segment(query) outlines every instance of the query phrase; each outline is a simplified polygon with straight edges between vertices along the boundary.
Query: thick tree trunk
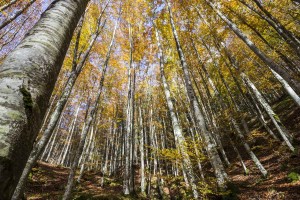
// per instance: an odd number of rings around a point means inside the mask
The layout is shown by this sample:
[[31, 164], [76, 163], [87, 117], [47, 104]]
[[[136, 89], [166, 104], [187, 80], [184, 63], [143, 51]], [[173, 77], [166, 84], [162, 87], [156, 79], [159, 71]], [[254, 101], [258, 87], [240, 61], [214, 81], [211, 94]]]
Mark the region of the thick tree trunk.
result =
[[[33, 166], [36, 162], [42, 152], [43, 151], [53, 132], [61, 115], [71, 93], [74, 85], [78, 77], [85, 65], [86, 60], [89, 56], [90, 52], [94, 45], [99, 34], [101, 29], [100, 24], [103, 13], [105, 9], [103, 9], [98, 20], [96, 32], [93, 36], [86, 51], [83, 53], [82, 58], [79, 63], [73, 62], [72, 70], [70, 75], [64, 88], [62, 94], [51, 115], [49, 121], [41, 138], [38, 142], [34, 147], [31, 153], [18, 184], [14, 193], [14, 198], [19, 198], [26, 182], [26, 180]], [[62, 159], [59, 163], [64, 164], [65, 159], [68, 152], [73, 133], [72, 131], [67, 145], [67, 147], [63, 153]], [[76, 42], [78, 42], [80, 35], [81, 30], [79, 30], [79, 35]], [[74, 60], [75, 60], [77, 55], [74, 55]], [[77, 50], [77, 47], [74, 49]]]
[[26, 36], [16, 49], [8, 55], [1, 66], [0, 79], [0, 136], [1, 140], [0, 151], [0, 179], [2, 180], [0, 184], [0, 199], [10, 199], [13, 191], [18, 181], [40, 127], [52, 90], [66, 53], [74, 30], [89, 0], [80, 0], [76, 1], [70, 0], [55, 1], [43, 15], [40, 20]]

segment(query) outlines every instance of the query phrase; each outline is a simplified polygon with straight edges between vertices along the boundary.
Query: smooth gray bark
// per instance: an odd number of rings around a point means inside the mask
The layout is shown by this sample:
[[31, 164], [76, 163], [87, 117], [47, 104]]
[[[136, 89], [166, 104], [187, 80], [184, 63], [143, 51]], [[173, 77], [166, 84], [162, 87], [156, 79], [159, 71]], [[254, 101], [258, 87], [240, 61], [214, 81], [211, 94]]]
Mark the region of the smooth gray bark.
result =
[[144, 195], [145, 191], [145, 170], [144, 153], [144, 133], [143, 124], [144, 126], [143, 119], [142, 109], [141, 106], [142, 106], [140, 102], [139, 109], [139, 117], [140, 133], [140, 141], [139, 143], [140, 153], [141, 171], [141, 191]]
[[134, 115], [135, 83], [135, 67], [133, 61], [133, 50], [134, 46], [133, 42], [131, 25], [129, 23], [129, 35], [130, 53], [130, 57], [128, 71], [128, 95], [127, 99], [126, 120], [126, 137], [127, 143], [126, 141], [125, 160], [125, 169], [123, 185], [124, 194], [127, 195], [133, 192], [134, 190], [134, 171], [133, 167], [134, 153]]
[[88, 159], [91, 153], [92, 147], [91, 149], [92, 140], [93, 142], [94, 133], [94, 129], [92, 128], [94, 128], [92, 125], [90, 133], [90, 138], [88, 139], [88, 143], [86, 148], [83, 154], [82, 155], [83, 158], [82, 159], [80, 171], [79, 175], [77, 179], [77, 181], [79, 184], [82, 177], [83, 173], [85, 169], [85, 166], [86, 162]]
[[266, 121], [264, 116], [263, 113], [254, 97], [251, 95], [250, 94], [250, 99], [248, 99], [252, 101], [254, 105], [252, 106], [256, 107], [252, 109], [255, 110], [257, 114], [257, 116], [259, 120], [264, 127], [267, 131], [275, 140], [279, 140], [277, 136], [274, 133], [269, 127], [267, 124], [267, 121]]
[[78, 114], [80, 107], [80, 102], [76, 111], [75, 116], [71, 124], [70, 130], [69, 133], [69, 139], [67, 141], [67, 145], [65, 150], [63, 150], [63, 155], [61, 160], [60, 163], [61, 164], [63, 165], [65, 162], [66, 157], [70, 149], [71, 143], [72, 143], [73, 135], [75, 131], [73, 130], [75, 129], [77, 120]]
[[296, 94], [296, 93], [290, 86], [278, 73], [271, 69], [271, 71], [277, 80], [281, 83], [283, 87], [286, 91], [292, 98], [296, 104], [300, 107], [300, 99], [299, 95]]
[[76, 1], [70, 0], [54, 1], [44, 13], [39, 21], [29, 32], [16, 49], [8, 55], [1, 66], [0, 79], [0, 178], [0, 199], [10, 199], [16, 185], [32, 148], [32, 145], [39, 131], [47, 106], [52, 90], [66, 53], [74, 30], [89, 0], [80, 0]]
[[[72, 66], [72, 71], [63, 90], [62, 94], [51, 115], [49, 121], [41, 138], [38, 142], [34, 147], [30, 155], [17, 186], [14, 193], [13, 198], [17, 200], [20, 196], [23, 190], [28, 176], [33, 166], [36, 162], [49, 140], [53, 132], [62, 113], [70, 95], [72, 91], [74, 85], [80, 73], [85, 65], [86, 60], [89, 56], [90, 52], [94, 45], [99, 34], [101, 29], [100, 24], [103, 13], [105, 9], [101, 12], [98, 22], [96, 32], [90, 42], [88, 47], [85, 52], [84, 52], [80, 61], [78, 64]], [[68, 143], [62, 157], [60, 163], [64, 163], [66, 156], [68, 152], [73, 133], [72, 131], [70, 136], [68, 136]], [[73, 56], [76, 58], [76, 55]]]
[[[54, 136], [51, 142], [52, 143], [48, 145], [50, 145], [50, 150], [49, 148], [46, 153], [46, 149], [45, 151], [44, 149], [45, 155], [47, 155], [44, 160], [45, 160], [47, 163], [53, 151], [54, 145], [55, 144], [58, 133], [58, 129], [59, 129], [62, 118], [62, 116], [59, 121], [56, 129], [54, 134], [53, 134]], [[42, 159], [43, 161], [43, 157], [42, 155]]]

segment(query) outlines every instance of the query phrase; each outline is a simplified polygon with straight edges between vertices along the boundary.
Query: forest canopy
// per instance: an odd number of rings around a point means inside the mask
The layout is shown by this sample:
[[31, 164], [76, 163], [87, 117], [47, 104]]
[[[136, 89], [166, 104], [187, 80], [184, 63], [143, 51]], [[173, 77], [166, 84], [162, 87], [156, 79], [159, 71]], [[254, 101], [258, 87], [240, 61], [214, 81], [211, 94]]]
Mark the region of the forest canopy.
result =
[[300, 120], [300, 2], [296, 0], [122, 0], [2, 0], [0, 4], [0, 200], [43, 199], [158, 199], [300, 199], [300, 170], [299, 166]]

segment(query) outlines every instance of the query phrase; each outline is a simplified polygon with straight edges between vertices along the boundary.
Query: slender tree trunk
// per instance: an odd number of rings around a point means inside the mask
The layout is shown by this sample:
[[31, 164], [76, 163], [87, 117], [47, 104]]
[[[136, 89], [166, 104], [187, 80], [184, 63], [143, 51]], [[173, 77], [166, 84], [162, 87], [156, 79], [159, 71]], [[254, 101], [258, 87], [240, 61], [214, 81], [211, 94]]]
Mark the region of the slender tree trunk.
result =
[[167, 102], [168, 108], [171, 118], [174, 135], [181, 153], [183, 157], [183, 169], [186, 170], [188, 177], [190, 183], [192, 188], [193, 194], [195, 199], [199, 199], [199, 194], [197, 190], [196, 182], [194, 173], [193, 171], [191, 162], [185, 146], [185, 139], [183, 135], [179, 120], [176, 115], [175, 110], [173, 103], [171, 99], [171, 95], [168, 83], [167, 82], [164, 72], [164, 58], [159, 35], [157, 29], [156, 30], [156, 34], [160, 57], [160, 68], [161, 78], [164, 90], [165, 96]]
[[61, 123], [61, 121], [63, 117], [61, 116], [57, 124], [57, 126], [54, 131], [54, 134], [52, 134], [47, 145], [44, 150], [40, 158], [42, 160], [46, 160], [46, 159], [50, 153], [50, 150], [51, 152], [54, 145], [54, 141], [56, 140], [58, 130]]
[[[226, 61], [226, 65], [229, 70], [232, 77], [241, 94], [242, 95], [246, 105], [251, 108], [251, 102], [255, 108], [252, 108], [258, 112], [253, 112], [256, 113], [257, 113], [257, 117], [258, 117], [260, 122], [274, 139], [278, 140], [277, 136], [273, 133], [273, 132], [268, 126], [265, 119], [264, 118], [263, 114], [252, 95], [250, 95], [251, 100], [247, 97], [245, 95], [242, 89], [241, 85], [237, 79], [237, 78], [233, 73], [232, 69]], [[236, 68], [238, 71], [239, 67], [235, 61], [235, 60], [228, 51], [226, 47], [224, 47], [225, 53], [232, 66]], [[217, 42], [216, 45], [218, 48], [218, 50], [220, 53], [221, 54], [220, 46], [217, 45]], [[250, 104], [247, 103], [247, 99], [250, 103]]]
[[247, 76], [247, 75], [242, 72], [241, 75], [242, 79], [246, 82], [245, 83], [251, 90], [254, 94], [256, 98], [260, 103], [263, 107], [271, 119], [276, 128], [280, 134], [284, 141], [291, 151], [294, 151], [295, 149], [288, 138], [289, 136], [289, 134], [286, 129], [281, 122], [278, 116], [276, 115], [271, 107], [263, 97], [262, 95], [251, 81]]
[[131, 100], [131, 116], [130, 114], [131, 120], [130, 118], [131, 124], [131, 163], [130, 184], [130, 189], [132, 193], [135, 193], [135, 173], [134, 160], [136, 159], [135, 154], [135, 147], [137, 144], [135, 143], [136, 139], [135, 126], [135, 94], [136, 76], [136, 70], [134, 66], [133, 69], [133, 75], [132, 79]]
[[292, 98], [296, 104], [297, 105], [300, 107], [300, 99], [299, 95], [296, 94], [296, 93], [284, 79], [277, 73], [273, 70], [271, 69], [272, 72], [277, 80], [281, 83], [283, 87], [286, 91]]
[[101, 187], [104, 187], [104, 182], [107, 171], [108, 156], [110, 143], [109, 141], [109, 137], [106, 137], [105, 144], [104, 152], [102, 162], [102, 175], [103, 173], [101, 180]]
[[[63, 154], [62, 159], [61, 158], [60, 164], [64, 166], [64, 164], [66, 160], [67, 154], [70, 152], [71, 148], [72, 141], [73, 137], [74, 129], [72, 126], [69, 137], [70, 138], [68, 138], [65, 150], [63, 150]], [[75, 128], [75, 124], [76, 122], [74, 119], [74, 125], [73, 125]]]
[[23, 6], [20, 10], [15, 13], [10, 17], [5, 20], [1, 25], [0, 23], [0, 30], [7, 26], [9, 24], [13, 21], [19, 16], [28, 8], [37, 0], [31, 0]]
[[231, 118], [231, 121], [235, 130], [243, 145], [247, 152], [250, 156], [252, 160], [253, 160], [255, 164], [262, 174], [262, 175], [266, 177], [268, 173], [263, 166], [259, 160], [253, 152], [248, 144], [245, 139], [244, 136], [237, 123], [235, 120], [236, 119]]
[[141, 171], [141, 191], [144, 195], [145, 191], [145, 171], [144, 154], [144, 131], [143, 127], [144, 125], [143, 120], [142, 107], [141, 109], [142, 104], [140, 99], [139, 111], [139, 115], [140, 131], [140, 146], [139, 144], [140, 149], [140, 153]]
[[196, 97], [195, 92], [192, 85], [191, 80], [189, 73], [188, 68], [183, 51], [181, 47], [173, 19], [173, 15], [172, 15], [170, 3], [166, 0], [169, 12], [173, 35], [176, 43], [178, 53], [181, 63], [182, 69], [183, 69], [185, 85], [190, 102], [191, 109], [199, 127], [205, 141], [206, 148], [208, 155], [210, 161], [212, 165], [217, 179], [218, 185], [221, 189], [226, 189], [226, 183], [228, 179], [227, 173], [226, 173], [222, 162], [218, 154], [216, 147], [211, 140], [210, 134], [206, 127], [205, 121]]
[[83, 154], [83, 157], [81, 166], [79, 175], [77, 179], [77, 181], [79, 184], [82, 177], [85, 167], [85, 164], [88, 159], [89, 155], [90, 156], [92, 148], [91, 150], [91, 147], [94, 135], [94, 130], [92, 125], [90, 133], [90, 138], [89, 138], [87, 147]]
[[[61, 116], [59, 123], [58, 121], [58, 125], [55, 131], [53, 140], [51, 141], [50, 148], [47, 153], [47, 157], [45, 153], [45, 157], [46, 156], [45, 160], [47, 163], [53, 151], [54, 145], [56, 141], [56, 138], [58, 134], [58, 132], [61, 122], [62, 117]], [[46, 150], [45, 148], [44, 153]]]
[[4, 10], [13, 5], [17, 3], [18, 0], [13, 0], [8, 3], [0, 7], [0, 12], [4, 11]]
[[63, 200], [69, 200], [71, 196], [71, 192], [73, 187], [75, 174], [77, 169], [79, 160], [82, 153], [87, 135], [88, 132], [94, 117], [97, 113], [97, 109], [100, 102], [100, 97], [101, 97], [104, 80], [107, 69], [110, 56], [114, 42], [115, 35], [119, 20], [120, 19], [118, 19], [115, 26], [112, 37], [111, 42], [109, 46], [105, 61], [103, 65], [103, 68], [101, 77], [94, 106], [92, 107], [87, 116], [85, 122], [86, 125], [81, 136], [80, 142], [77, 149], [74, 160], [71, 167], [70, 173], [68, 179], [68, 181], [65, 192], [63, 196]]
[[290, 85], [295, 91], [298, 94], [300, 94], [300, 83], [294, 75], [289, 73], [282, 68], [282, 67], [278, 65], [269, 57], [258, 48], [243, 32], [239, 29], [235, 23], [234, 23], [218, 9], [214, 3], [210, 1], [206, 0], [205, 0], [207, 3], [217, 14], [224, 22], [228, 24], [228, 25], [235, 34], [253, 51], [264, 63], [272, 69], [283, 77]]
[[133, 149], [134, 151], [134, 114], [135, 82], [135, 69], [133, 61], [133, 42], [131, 25], [129, 25], [129, 31], [130, 53], [130, 57], [128, 71], [128, 98], [127, 102], [126, 119], [126, 137], [127, 135], [126, 149], [125, 154], [126, 152], [125, 161], [125, 167], [124, 180], [123, 184], [124, 194], [127, 195], [133, 192], [134, 192], [134, 171], [133, 166], [134, 154]]
[[201, 157], [200, 153], [198, 149], [197, 142], [195, 138], [195, 136], [192, 128], [190, 128], [190, 132], [192, 137], [194, 149], [197, 157], [197, 163], [200, 174], [203, 181], [205, 180], [205, 178], [202, 168], [200, 157]]
[[[271, 120], [282, 137], [284, 141], [291, 150], [294, 151], [294, 148], [289, 139], [290, 136], [288, 132], [281, 122], [279, 118], [274, 112], [270, 105], [269, 105], [265, 99], [245, 73], [240, 71], [240, 68], [238, 64], [235, 60], [229, 53], [225, 47], [225, 51], [229, 60], [234, 68], [239, 72], [242, 79], [250, 91], [252, 91], [257, 100], [262, 106], [265, 110], [271, 119]], [[275, 139], [276, 137], [272, 132], [268, 131]], [[266, 122], [262, 124], [266, 127]]]
[[264, 127], [267, 131], [275, 140], [279, 140], [278, 138], [274, 133], [269, 127], [267, 124], [267, 121], [265, 120], [264, 115], [257, 102], [251, 94], [250, 97], [249, 102], [250, 100], [253, 104], [255, 108], [254, 108], [257, 114], [257, 116], [259, 120]]
[[233, 148], [236, 153], [241, 164], [243, 168], [245, 175], [248, 175], [249, 171], [246, 166], [239, 152], [234, 143], [229, 136], [228, 139]]

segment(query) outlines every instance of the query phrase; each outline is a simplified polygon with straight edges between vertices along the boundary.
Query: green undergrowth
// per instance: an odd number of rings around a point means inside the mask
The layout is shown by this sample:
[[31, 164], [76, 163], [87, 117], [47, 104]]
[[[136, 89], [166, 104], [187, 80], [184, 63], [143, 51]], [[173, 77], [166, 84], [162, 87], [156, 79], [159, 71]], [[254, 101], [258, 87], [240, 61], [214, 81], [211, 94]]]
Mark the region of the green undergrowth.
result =
[[291, 182], [296, 182], [300, 180], [300, 174], [296, 172], [291, 172], [287, 175], [287, 179]]
[[300, 166], [296, 166], [298, 167], [294, 167], [289, 170], [287, 174], [287, 177], [286, 177], [289, 182], [295, 182], [300, 181]]

